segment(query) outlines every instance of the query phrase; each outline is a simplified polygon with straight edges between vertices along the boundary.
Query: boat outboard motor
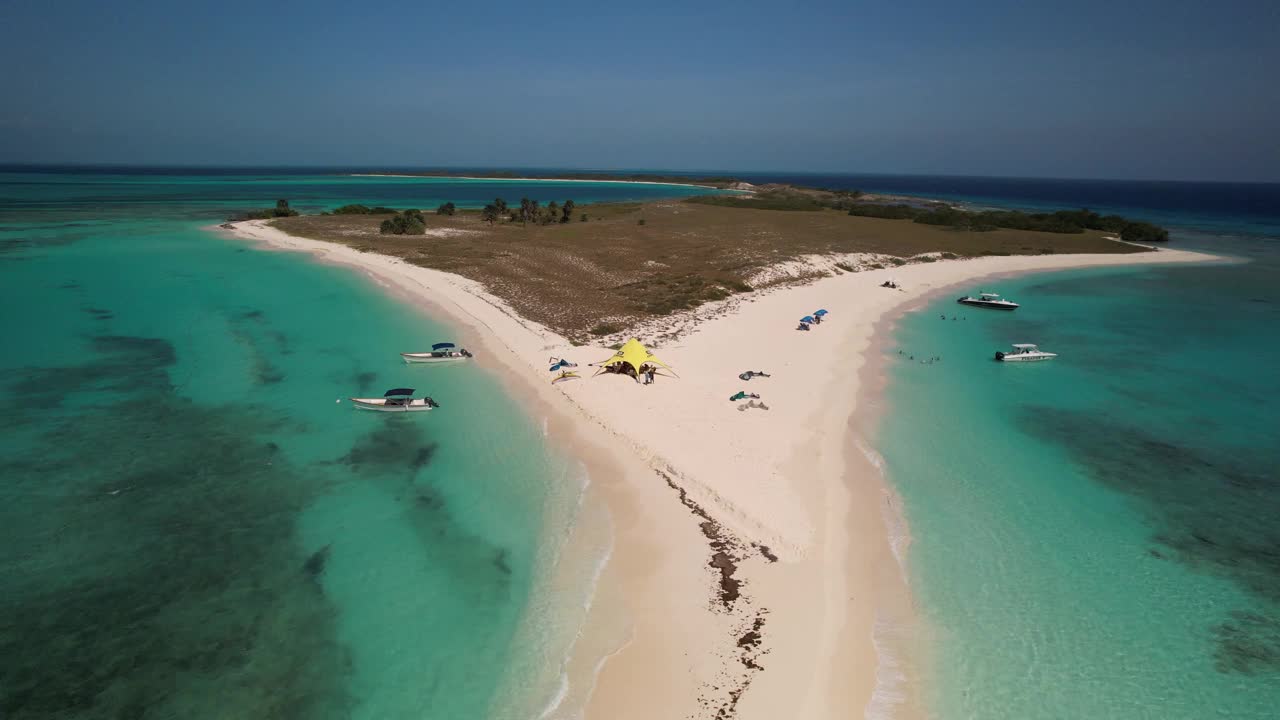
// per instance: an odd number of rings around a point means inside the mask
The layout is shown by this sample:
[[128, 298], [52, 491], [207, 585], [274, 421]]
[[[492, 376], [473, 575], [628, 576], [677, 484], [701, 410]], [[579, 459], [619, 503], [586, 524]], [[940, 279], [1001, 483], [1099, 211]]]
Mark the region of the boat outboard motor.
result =
[[1005, 358], [1006, 353], [1002, 351], [996, 351], [994, 356], [994, 360], [1001, 361]]
[[428, 396], [424, 398], [426, 403], [429, 407], [436, 408], [440, 407], [439, 403], [432, 398]]
[[461, 349], [460, 352], [461, 356], [469, 358], [472, 357], [472, 353], [465, 349]]

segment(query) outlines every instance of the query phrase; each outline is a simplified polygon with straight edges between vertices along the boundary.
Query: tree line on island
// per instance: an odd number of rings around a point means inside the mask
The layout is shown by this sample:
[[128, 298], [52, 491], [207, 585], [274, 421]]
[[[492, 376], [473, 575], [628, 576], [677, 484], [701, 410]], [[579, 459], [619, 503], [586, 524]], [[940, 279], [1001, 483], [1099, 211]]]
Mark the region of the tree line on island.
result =
[[858, 204], [849, 209], [849, 215], [890, 219], [909, 219], [917, 223], [950, 227], [955, 229], [979, 232], [995, 230], [999, 228], [1056, 233], [1082, 233], [1088, 230], [1098, 230], [1117, 234], [1123, 240], [1129, 242], [1163, 242], [1168, 240], [1168, 230], [1147, 222], [1131, 221], [1119, 215], [1101, 215], [1087, 209], [1058, 211], [1050, 213], [1028, 213], [1014, 210], [1006, 211], [991, 210], [979, 211], [968, 211], [948, 206], [924, 208], [903, 204]]
[[[518, 207], [509, 205], [503, 198], [496, 198], [494, 202], [485, 206], [480, 212], [481, 219], [492, 224], [504, 219], [512, 223], [551, 225], [571, 222], [576, 205], [572, 199], [566, 200], [562, 205], [554, 201], [542, 206], [538, 201], [522, 198]], [[425, 234], [426, 222], [423, 212], [417, 209], [398, 210], [383, 206], [368, 206], [360, 204], [349, 204], [335, 209], [330, 213], [321, 213], [336, 215], [394, 215], [382, 221], [379, 227], [381, 234], [414, 235]], [[437, 207], [435, 214], [443, 216], [455, 216], [460, 209], [452, 202], [446, 202]], [[588, 215], [582, 214], [579, 221], [585, 222]]]
[[228, 218], [228, 222], [235, 222], [248, 220], [269, 219], [298, 216], [298, 212], [291, 208], [287, 199], [281, 199], [276, 202], [275, 207], [256, 210], [251, 210]]
[[[509, 206], [503, 198], [497, 198], [494, 202], [485, 206], [481, 212], [481, 219], [492, 224], [504, 218], [509, 222], [534, 223], [544, 225], [571, 222], [576, 203], [572, 199], [566, 200], [562, 206], [553, 200], [544, 207], [540, 207], [539, 201], [522, 198], [518, 208]], [[587, 217], [584, 213], [579, 220], [585, 222]]]
[[1059, 211], [1047, 213], [1030, 213], [1014, 210], [964, 210], [935, 201], [922, 201], [918, 204], [865, 202], [863, 193], [854, 190], [784, 187], [759, 192], [749, 196], [731, 195], [709, 195], [686, 198], [685, 202], [689, 203], [748, 209], [787, 211], [810, 211], [837, 210], [853, 216], [912, 221], [917, 223], [949, 227], [958, 230], [978, 232], [1006, 229], [1072, 234], [1098, 230], [1116, 234], [1124, 241], [1139, 243], [1168, 241], [1168, 233], [1166, 229], [1150, 223], [1129, 220], [1119, 215], [1101, 215], [1088, 209]]

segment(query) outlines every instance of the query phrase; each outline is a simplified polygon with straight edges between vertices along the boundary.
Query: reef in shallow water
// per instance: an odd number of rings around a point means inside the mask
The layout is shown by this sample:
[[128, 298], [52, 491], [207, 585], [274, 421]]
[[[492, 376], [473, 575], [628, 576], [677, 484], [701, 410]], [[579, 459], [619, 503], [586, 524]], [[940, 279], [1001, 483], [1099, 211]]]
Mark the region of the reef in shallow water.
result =
[[279, 419], [257, 407], [195, 405], [174, 393], [166, 371], [176, 359], [172, 346], [160, 339], [109, 336], [94, 339], [89, 362], [71, 367], [27, 369], [10, 386], [3, 411], [38, 440], [4, 457], [0, 472], [7, 480], [0, 515], [8, 540], [0, 548], [0, 718], [338, 718], [346, 716], [351, 703], [344, 690], [349, 660], [334, 638], [335, 611], [313, 578], [323, 567], [295, 544], [294, 519], [313, 494], [313, 482], [289, 463], [267, 438]]

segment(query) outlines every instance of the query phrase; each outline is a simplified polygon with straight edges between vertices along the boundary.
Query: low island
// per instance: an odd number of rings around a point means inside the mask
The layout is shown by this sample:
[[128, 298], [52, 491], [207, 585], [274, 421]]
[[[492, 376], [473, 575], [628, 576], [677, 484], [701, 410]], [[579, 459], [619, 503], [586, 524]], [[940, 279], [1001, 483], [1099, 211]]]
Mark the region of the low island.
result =
[[[461, 209], [448, 202], [431, 211], [350, 205], [320, 214], [279, 218], [271, 226], [292, 236], [340, 244], [473, 279], [525, 317], [577, 342], [621, 335], [641, 322], [668, 316], [735, 295], [849, 272], [947, 260], [992, 256], [1139, 253], [1151, 249], [1117, 240], [1130, 221], [1077, 210], [1052, 214], [966, 212], [940, 202], [771, 185], [744, 194], [703, 196], [671, 201], [577, 205], [572, 199], [540, 205], [537, 201], [496, 199], [481, 209]], [[1155, 229], [1132, 237], [1157, 240], [1164, 230]]]

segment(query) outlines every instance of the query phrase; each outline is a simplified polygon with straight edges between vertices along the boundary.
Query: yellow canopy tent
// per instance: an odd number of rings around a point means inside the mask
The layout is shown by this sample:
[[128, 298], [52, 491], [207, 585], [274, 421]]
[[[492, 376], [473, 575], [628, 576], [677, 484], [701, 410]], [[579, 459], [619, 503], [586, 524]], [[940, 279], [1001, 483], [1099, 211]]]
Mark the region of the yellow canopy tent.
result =
[[678, 377], [672, 369], [653, 355], [638, 339], [632, 338], [620, 348], [612, 357], [605, 361], [597, 364], [599, 368], [596, 373], [604, 372], [606, 368], [621, 363], [628, 365], [638, 374], [641, 367], [646, 364], [667, 370], [674, 377]]

